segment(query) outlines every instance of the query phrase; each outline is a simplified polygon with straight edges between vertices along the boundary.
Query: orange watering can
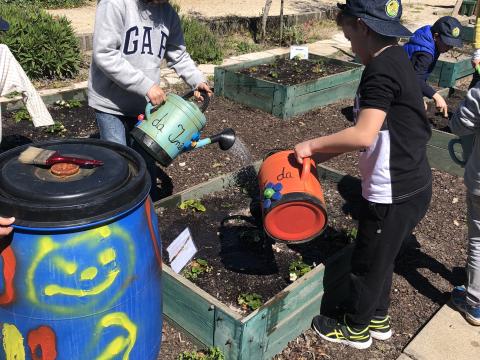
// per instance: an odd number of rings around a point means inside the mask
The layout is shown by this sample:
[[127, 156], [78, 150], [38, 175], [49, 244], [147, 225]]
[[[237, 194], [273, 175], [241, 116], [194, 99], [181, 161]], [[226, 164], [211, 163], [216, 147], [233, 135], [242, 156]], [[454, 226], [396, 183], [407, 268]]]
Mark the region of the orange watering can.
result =
[[310, 241], [322, 233], [327, 224], [327, 216], [322, 188], [317, 175], [315, 162], [309, 158], [303, 159], [303, 165], [298, 164], [292, 150], [287, 151], [281, 151], [268, 156], [261, 165], [258, 178], [262, 200], [262, 209], [264, 228], [265, 232], [274, 240], [292, 243], [300, 243]]

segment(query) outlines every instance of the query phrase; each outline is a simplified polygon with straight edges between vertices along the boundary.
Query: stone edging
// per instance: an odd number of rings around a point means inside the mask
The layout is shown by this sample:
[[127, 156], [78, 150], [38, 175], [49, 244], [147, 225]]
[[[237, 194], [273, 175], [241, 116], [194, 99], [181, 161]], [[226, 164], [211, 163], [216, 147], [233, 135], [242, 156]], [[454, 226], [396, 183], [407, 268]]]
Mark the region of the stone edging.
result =
[[[54, 89], [49, 89], [39, 90], [38, 92], [42, 98], [45, 104], [52, 104], [59, 100], [72, 100], [87, 101], [87, 81], [83, 81], [66, 87]], [[12, 98], [0, 97], [0, 105], [2, 111], [6, 111], [17, 110], [24, 107], [24, 104], [21, 96], [17, 96]]]

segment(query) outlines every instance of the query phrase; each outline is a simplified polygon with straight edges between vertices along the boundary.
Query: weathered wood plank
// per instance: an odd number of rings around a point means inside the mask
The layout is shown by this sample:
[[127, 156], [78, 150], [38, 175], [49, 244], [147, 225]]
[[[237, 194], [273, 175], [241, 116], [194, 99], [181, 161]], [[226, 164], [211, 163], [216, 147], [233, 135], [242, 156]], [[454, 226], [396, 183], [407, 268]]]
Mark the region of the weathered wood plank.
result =
[[334, 87], [309, 93], [299, 97], [297, 96], [293, 105], [293, 109], [292, 115], [298, 115], [313, 109], [336, 102], [340, 99], [354, 98], [358, 85], [359, 81], [355, 81], [351, 82], [346, 82]]
[[360, 81], [361, 75], [363, 68], [355, 68], [357, 69], [348, 70], [344, 72], [327, 76], [319, 79], [296, 85], [291, 86], [295, 89], [295, 95], [297, 98], [312, 93], [327, 89], [335, 88], [342, 85], [346, 83], [350, 83], [354, 82], [358, 85]]
[[223, 309], [218, 307], [219, 308], [215, 308], [215, 327], [213, 335], [213, 346], [216, 346], [220, 348], [225, 356], [226, 360], [238, 360], [241, 356], [241, 350], [243, 338], [243, 331], [244, 333], [243, 325], [238, 318], [233, 318], [230, 314], [231, 311], [223, 311]]
[[231, 310], [221, 302], [186, 279], [173, 272], [168, 266], [164, 265], [162, 270], [163, 284], [163, 312], [166, 316], [174, 321], [200, 342], [208, 346], [212, 346], [214, 342], [213, 337], [215, 326], [215, 308], [219, 309], [233, 319], [239, 320], [241, 316]]
[[462, 177], [464, 173], [464, 169], [459, 165], [453, 162], [448, 151], [444, 149], [433, 146], [427, 146], [427, 154], [430, 165], [433, 168], [439, 169], [441, 170], [457, 176]]

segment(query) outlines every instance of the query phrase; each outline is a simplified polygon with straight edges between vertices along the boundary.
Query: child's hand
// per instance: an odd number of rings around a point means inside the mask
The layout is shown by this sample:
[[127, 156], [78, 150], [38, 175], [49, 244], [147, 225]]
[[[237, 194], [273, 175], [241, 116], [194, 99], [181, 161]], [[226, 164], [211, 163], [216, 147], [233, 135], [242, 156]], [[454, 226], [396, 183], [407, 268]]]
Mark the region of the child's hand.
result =
[[433, 98], [435, 102], [437, 110], [442, 113], [445, 118], [448, 118], [448, 106], [445, 100], [440, 94], [436, 93], [433, 96]]
[[12, 226], [11, 226], [15, 220], [15, 218], [14, 217], [8, 218], [0, 217], [0, 238], [4, 236], [8, 235], [12, 232], [13, 228]]
[[199, 83], [197, 87], [194, 92], [194, 97], [199, 100], [202, 101], [204, 100], [203, 96], [201, 95], [200, 90], [206, 91], [208, 95], [210, 98], [213, 94], [212, 90], [210, 88], [207, 83]]
[[298, 163], [303, 164], [303, 158], [310, 157], [312, 156], [310, 141], [306, 141], [296, 145], [294, 149], [296, 159]]
[[147, 96], [152, 104], [154, 106], [162, 104], [166, 101], [166, 95], [164, 91], [158, 85], [154, 84], [147, 92]]

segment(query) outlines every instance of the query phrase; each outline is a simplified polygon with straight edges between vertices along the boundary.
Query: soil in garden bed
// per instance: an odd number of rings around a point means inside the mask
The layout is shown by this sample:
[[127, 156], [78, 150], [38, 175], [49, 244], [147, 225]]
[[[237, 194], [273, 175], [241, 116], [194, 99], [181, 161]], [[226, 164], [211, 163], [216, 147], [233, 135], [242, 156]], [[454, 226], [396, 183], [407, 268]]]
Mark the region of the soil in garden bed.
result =
[[272, 63], [258, 65], [243, 69], [240, 72], [249, 76], [285, 85], [292, 85], [299, 84], [351, 69], [352, 67], [345, 64], [340, 64], [321, 60], [307, 59], [298, 59], [278, 58]]
[[[357, 205], [360, 198], [360, 182], [354, 179], [346, 185], [348, 179], [340, 185], [346, 192], [349, 202], [342, 198], [337, 189], [337, 184], [328, 181], [322, 182], [330, 224], [319, 237], [307, 243], [292, 245], [273, 241], [264, 234], [259, 203], [256, 177], [253, 168], [250, 173], [245, 172], [249, 177], [242, 176], [242, 186], [233, 187], [206, 197], [200, 201], [206, 208], [205, 212], [196, 211], [189, 209], [182, 210], [177, 207], [159, 209], [158, 217], [163, 249], [164, 263], [169, 263], [166, 248], [185, 227], [189, 227], [198, 250], [196, 258], [207, 260], [211, 271], [203, 273], [196, 279], [192, 280], [197, 285], [235, 310], [240, 310], [237, 301], [240, 294], [245, 293], [249, 294], [254, 293], [261, 295], [264, 302], [272, 297], [291, 283], [289, 279], [289, 266], [294, 261], [301, 260], [312, 267], [321, 263], [350, 242], [356, 232], [356, 223], [352, 218], [356, 213]], [[187, 275], [190, 268], [186, 267]]]
[[435, 106], [435, 102], [433, 100], [428, 104], [427, 113], [427, 117], [429, 122], [432, 126], [435, 129], [450, 133], [451, 131], [448, 125], [449, 120], [458, 107], [465, 97], [465, 94], [459, 92], [455, 92], [450, 96], [444, 97], [448, 106], [448, 118], [445, 118], [442, 113], [438, 112]]

